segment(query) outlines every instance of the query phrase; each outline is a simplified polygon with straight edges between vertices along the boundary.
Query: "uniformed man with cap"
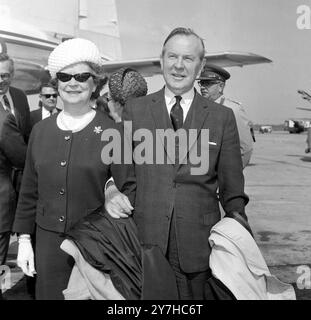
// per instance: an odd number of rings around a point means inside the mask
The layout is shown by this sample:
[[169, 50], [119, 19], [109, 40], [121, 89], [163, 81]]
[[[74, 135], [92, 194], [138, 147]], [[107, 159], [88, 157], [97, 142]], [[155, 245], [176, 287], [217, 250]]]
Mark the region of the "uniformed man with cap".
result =
[[249, 163], [253, 148], [253, 137], [252, 137], [249, 124], [250, 122], [243, 107], [240, 103], [224, 97], [223, 92], [225, 85], [226, 81], [230, 78], [230, 73], [224, 69], [215, 65], [206, 64], [200, 75], [198, 79], [199, 80], [198, 84], [199, 84], [202, 96], [208, 99], [216, 102], [232, 109], [234, 113], [236, 120], [239, 134], [240, 142], [240, 146], [243, 164], [243, 169]]

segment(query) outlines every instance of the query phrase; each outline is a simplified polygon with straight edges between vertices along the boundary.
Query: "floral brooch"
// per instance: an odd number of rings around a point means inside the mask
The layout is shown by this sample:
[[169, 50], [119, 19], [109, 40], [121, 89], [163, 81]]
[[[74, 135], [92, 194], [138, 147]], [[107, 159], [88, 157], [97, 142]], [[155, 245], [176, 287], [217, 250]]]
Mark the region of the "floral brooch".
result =
[[102, 130], [101, 126], [95, 126], [94, 131], [96, 134], [99, 134], [104, 131]]

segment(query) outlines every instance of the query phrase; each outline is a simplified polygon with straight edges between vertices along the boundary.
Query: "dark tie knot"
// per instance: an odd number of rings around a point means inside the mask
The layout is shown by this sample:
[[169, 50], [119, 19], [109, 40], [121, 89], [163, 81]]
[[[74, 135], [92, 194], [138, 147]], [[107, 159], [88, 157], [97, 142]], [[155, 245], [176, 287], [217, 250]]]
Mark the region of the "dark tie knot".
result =
[[179, 96], [175, 96], [176, 102], [176, 104], [180, 104], [180, 102], [182, 99], [182, 97], [178, 95]]

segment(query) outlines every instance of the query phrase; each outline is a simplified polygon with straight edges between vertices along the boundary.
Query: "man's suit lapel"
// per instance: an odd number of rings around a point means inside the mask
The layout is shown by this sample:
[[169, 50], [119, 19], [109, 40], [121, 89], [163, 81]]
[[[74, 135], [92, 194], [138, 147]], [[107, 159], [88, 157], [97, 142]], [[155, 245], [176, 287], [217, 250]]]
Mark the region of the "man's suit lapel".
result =
[[[187, 155], [194, 145], [200, 136], [201, 130], [206, 119], [209, 113], [208, 104], [208, 100], [203, 98], [200, 94], [198, 94], [195, 89], [195, 96], [185, 121], [183, 128], [187, 133], [189, 144], [188, 148], [181, 148], [180, 153], [180, 165], [186, 160]], [[173, 129], [167, 110], [164, 95], [164, 89], [155, 94], [150, 105], [150, 109], [154, 122], [156, 129]], [[171, 158], [169, 152], [167, 152], [167, 146], [164, 142], [163, 136], [157, 133], [160, 140], [164, 147], [166, 153], [171, 163], [175, 163], [175, 159]], [[196, 139], [192, 139], [192, 141], [189, 141], [189, 129], [196, 129], [197, 131]]]
[[31, 125], [32, 127], [38, 122], [42, 120], [42, 110], [41, 108], [36, 110], [35, 110], [30, 113]]
[[[164, 129], [162, 130], [170, 129], [174, 130], [173, 129], [170, 119], [168, 115], [166, 104], [164, 96], [164, 88], [155, 94], [150, 105], [150, 110], [154, 121], [155, 127], [155, 129]], [[167, 156], [171, 162], [171, 163], [175, 163], [175, 159], [172, 159], [169, 152], [167, 152], [167, 145], [165, 144], [163, 136], [161, 135], [156, 131], [156, 133], [161, 142], [164, 147]]]
[[[201, 129], [209, 113], [208, 104], [207, 99], [204, 99], [195, 89], [195, 95], [194, 99], [192, 103], [183, 127], [187, 132], [188, 140], [189, 145], [188, 148], [181, 148], [180, 164], [182, 165], [186, 158], [188, 154], [195, 144], [200, 136]], [[194, 129], [197, 131], [196, 138], [189, 141], [189, 129]]]

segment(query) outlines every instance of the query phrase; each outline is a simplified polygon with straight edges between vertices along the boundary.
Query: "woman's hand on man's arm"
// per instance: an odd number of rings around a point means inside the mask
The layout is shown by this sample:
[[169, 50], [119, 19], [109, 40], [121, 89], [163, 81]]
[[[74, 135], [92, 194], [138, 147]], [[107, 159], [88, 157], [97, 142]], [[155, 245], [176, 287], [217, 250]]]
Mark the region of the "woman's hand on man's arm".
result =
[[130, 215], [132, 214], [132, 210], [134, 209], [131, 204], [127, 196], [120, 192], [114, 183], [112, 182], [107, 185], [105, 192], [105, 208], [109, 215], [113, 217], [118, 219], [121, 218], [126, 218]]

